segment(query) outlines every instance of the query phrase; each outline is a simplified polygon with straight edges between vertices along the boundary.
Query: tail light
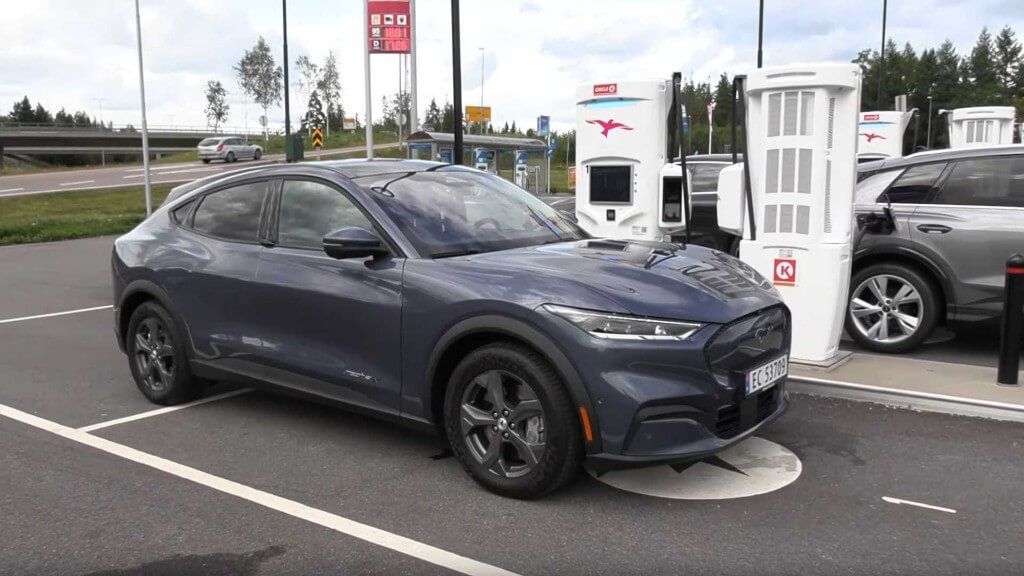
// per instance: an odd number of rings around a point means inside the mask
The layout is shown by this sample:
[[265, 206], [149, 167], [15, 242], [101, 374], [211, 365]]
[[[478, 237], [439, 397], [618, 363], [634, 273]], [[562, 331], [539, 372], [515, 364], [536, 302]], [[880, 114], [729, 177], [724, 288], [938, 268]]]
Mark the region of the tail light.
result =
[[217, 152], [219, 152], [223, 151], [224, 146], [223, 144], [219, 144], [216, 149]]

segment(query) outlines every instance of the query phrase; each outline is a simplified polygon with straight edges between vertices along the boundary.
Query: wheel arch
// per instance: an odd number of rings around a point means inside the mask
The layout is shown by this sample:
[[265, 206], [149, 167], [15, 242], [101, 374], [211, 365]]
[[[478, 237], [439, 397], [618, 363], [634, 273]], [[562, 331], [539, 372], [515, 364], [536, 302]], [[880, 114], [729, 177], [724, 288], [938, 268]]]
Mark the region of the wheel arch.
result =
[[870, 251], [860, 255], [856, 255], [853, 262], [851, 276], [861, 270], [870, 266], [878, 264], [901, 264], [911, 268], [922, 274], [926, 279], [930, 281], [938, 292], [938, 303], [939, 307], [938, 324], [946, 325], [948, 311], [955, 309], [955, 297], [953, 283], [949, 276], [938, 263], [921, 253], [903, 248], [904, 249]]
[[[429, 359], [427, 372], [430, 396], [429, 404], [434, 426], [444, 438], [443, 407], [446, 387], [451, 374], [461, 359], [474, 350], [496, 342], [512, 342], [534, 351], [550, 363], [567, 389], [576, 408], [585, 407], [593, 430], [599, 430], [597, 416], [588, 393], [578, 372], [569, 359], [556, 343], [538, 329], [523, 321], [504, 316], [486, 315], [462, 320], [447, 330], [434, 347]], [[600, 452], [600, 437], [595, 432], [592, 442], [586, 444], [588, 453]]]
[[175, 312], [170, 297], [162, 288], [152, 281], [141, 279], [130, 283], [124, 290], [118, 303], [117, 324], [117, 338], [122, 350], [125, 349], [127, 329], [132, 315], [139, 306], [148, 301], [157, 301], [174, 319], [176, 324], [187, 333], [182, 335], [188, 338], [187, 329]]

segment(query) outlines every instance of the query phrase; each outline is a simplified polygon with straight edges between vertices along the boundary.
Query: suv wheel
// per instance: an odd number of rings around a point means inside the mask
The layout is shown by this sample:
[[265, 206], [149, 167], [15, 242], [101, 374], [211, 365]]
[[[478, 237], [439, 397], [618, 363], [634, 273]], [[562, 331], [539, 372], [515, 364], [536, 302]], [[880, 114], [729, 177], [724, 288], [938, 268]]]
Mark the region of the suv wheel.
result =
[[169, 313], [156, 302], [147, 302], [140, 305], [133, 313], [129, 322], [126, 344], [131, 373], [140, 391], [152, 402], [162, 405], [175, 405], [197, 398], [203, 389], [202, 382], [191, 374], [184, 351], [183, 343]]
[[482, 486], [499, 495], [523, 499], [536, 498], [557, 489], [574, 477], [582, 464], [583, 450], [580, 428], [570, 397], [554, 371], [545, 360], [530, 350], [514, 344], [500, 343], [486, 346], [472, 352], [455, 368], [447, 388], [445, 402], [445, 429], [451, 448], [464, 469]]
[[899, 264], [875, 264], [855, 273], [851, 282], [851, 289], [846, 318], [846, 331], [857, 343], [869, 350], [886, 353], [902, 353], [917, 347], [930, 335], [937, 321], [938, 307], [937, 293], [931, 282], [915, 269]]
[[262, 154], [261, 150], [257, 148], [254, 152], [253, 157], [253, 159], [257, 161], [261, 159], [262, 155]]

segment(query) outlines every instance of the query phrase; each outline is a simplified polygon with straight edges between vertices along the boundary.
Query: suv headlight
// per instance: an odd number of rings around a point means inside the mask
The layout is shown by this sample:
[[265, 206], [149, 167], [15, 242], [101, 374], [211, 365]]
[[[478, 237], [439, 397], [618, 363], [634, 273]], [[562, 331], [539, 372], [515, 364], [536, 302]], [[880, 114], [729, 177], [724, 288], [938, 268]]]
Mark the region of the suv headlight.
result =
[[686, 340], [704, 325], [693, 322], [663, 320], [630, 316], [610, 313], [602, 313], [546, 303], [544, 309], [567, 320], [582, 330], [597, 338], [629, 340]]

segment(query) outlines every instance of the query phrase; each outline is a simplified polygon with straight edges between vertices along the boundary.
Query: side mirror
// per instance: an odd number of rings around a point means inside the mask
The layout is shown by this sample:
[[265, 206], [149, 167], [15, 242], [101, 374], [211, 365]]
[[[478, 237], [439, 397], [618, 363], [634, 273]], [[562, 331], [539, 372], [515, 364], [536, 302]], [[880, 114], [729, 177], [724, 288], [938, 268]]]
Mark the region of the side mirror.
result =
[[376, 257], [388, 254], [389, 250], [384, 246], [380, 238], [375, 232], [359, 227], [347, 227], [332, 232], [323, 238], [323, 249], [326, 254], [337, 259], [364, 258], [369, 256]]

